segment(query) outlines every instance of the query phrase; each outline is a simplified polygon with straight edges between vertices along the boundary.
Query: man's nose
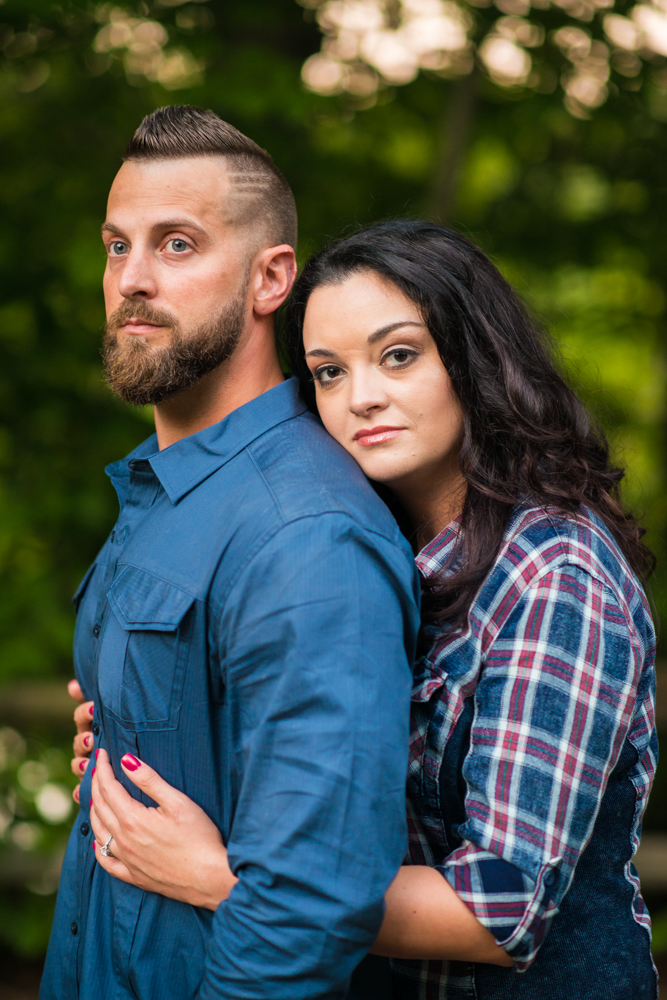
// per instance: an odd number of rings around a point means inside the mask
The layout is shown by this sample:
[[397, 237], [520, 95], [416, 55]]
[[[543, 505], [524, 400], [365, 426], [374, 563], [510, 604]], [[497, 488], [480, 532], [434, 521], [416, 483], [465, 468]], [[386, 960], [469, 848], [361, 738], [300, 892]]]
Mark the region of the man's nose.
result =
[[147, 254], [138, 249], [133, 248], [127, 256], [120, 274], [118, 285], [118, 289], [121, 295], [128, 299], [137, 298], [150, 299], [155, 297], [157, 293], [157, 285], [154, 277], [150, 259]]
[[389, 404], [389, 400], [383, 386], [381, 377], [374, 371], [365, 370], [351, 373], [351, 387], [349, 403], [350, 410], [358, 416], [366, 416], [374, 412], [385, 409]]

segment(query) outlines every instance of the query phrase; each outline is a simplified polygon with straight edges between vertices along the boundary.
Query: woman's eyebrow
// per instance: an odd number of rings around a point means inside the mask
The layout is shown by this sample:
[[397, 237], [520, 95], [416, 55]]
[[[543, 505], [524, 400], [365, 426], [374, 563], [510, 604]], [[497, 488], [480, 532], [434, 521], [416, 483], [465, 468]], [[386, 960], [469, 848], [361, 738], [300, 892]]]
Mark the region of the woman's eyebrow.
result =
[[397, 329], [404, 326], [414, 326], [424, 328], [425, 324], [414, 321], [404, 320], [390, 324], [377, 330], [368, 337], [368, 345], [373, 344], [380, 340], [387, 335]]
[[[368, 337], [368, 344], [373, 344], [397, 329], [406, 326], [415, 326], [423, 329], [426, 325], [415, 321], [405, 320], [390, 324], [377, 330]], [[336, 356], [335, 352], [325, 349], [315, 349], [306, 353], [305, 357], [320, 357], [331, 358]]]

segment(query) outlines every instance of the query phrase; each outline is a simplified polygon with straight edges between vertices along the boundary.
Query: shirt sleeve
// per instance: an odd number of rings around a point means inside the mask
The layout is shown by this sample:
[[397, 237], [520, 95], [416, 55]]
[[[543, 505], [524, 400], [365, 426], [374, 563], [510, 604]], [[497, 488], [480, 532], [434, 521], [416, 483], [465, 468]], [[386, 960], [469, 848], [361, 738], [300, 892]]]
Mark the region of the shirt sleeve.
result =
[[464, 823], [458, 828], [463, 842], [439, 868], [446, 879], [523, 971], [532, 963], [573, 877], [576, 865], [591, 836], [600, 804], [632, 719], [642, 658], [629, 619], [606, 584], [579, 568], [567, 565], [545, 575], [524, 593], [489, 648], [475, 695], [475, 712], [469, 751], [462, 768], [467, 790]]
[[405, 786], [407, 767], [411, 664], [418, 623], [416, 575], [410, 552], [357, 525], [341, 513], [304, 519], [284, 527], [253, 559], [226, 600], [219, 628], [227, 696], [234, 700], [232, 745], [235, 810], [228, 846], [230, 864], [239, 881], [215, 914], [201, 999], [290, 1000], [345, 997], [351, 973], [375, 939], [384, 914], [383, 896], [399, 867], [405, 850]]

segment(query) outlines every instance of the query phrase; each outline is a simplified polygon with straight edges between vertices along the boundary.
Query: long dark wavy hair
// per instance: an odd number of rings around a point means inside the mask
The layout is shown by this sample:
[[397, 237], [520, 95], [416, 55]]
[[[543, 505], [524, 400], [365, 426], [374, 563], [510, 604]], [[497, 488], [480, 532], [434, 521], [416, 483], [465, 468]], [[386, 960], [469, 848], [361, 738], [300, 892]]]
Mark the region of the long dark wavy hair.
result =
[[618, 491], [625, 470], [611, 464], [605, 435], [556, 367], [554, 349], [546, 333], [536, 327], [514, 290], [482, 251], [458, 233], [430, 222], [403, 220], [374, 225], [335, 242], [309, 260], [296, 283], [285, 313], [285, 334], [290, 361], [309, 405], [316, 412], [314, 383], [304, 357], [302, 331], [308, 297], [319, 286], [339, 283], [353, 272], [370, 271], [393, 283], [419, 308], [438, 349], [462, 409], [464, 425], [460, 460], [467, 487], [462, 516], [463, 557], [457, 570], [424, 586], [424, 620], [436, 625], [464, 625], [470, 605], [498, 555], [513, 507], [527, 503], [554, 509], [570, 517], [585, 505], [606, 524], [636, 574], [645, 581], [654, 568], [654, 555], [641, 541], [644, 532], [633, 515], [623, 508]]

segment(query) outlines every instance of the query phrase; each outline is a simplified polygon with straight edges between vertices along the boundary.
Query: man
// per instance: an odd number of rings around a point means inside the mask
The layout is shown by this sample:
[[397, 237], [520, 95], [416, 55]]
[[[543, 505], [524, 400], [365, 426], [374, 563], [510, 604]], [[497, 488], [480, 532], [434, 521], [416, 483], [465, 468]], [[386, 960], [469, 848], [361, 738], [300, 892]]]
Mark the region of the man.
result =
[[166, 781], [203, 808], [221, 832], [238, 882], [215, 913], [115, 879], [95, 861], [89, 809], [92, 766], [86, 772], [64, 864], [41, 1000], [185, 1000], [192, 997], [288, 1000], [344, 997], [351, 972], [374, 940], [383, 916], [383, 896], [402, 859], [410, 665], [417, 623], [415, 579], [411, 554], [390, 516], [350, 458], [327, 436], [279, 368], [273, 318], [294, 281], [295, 207], [288, 184], [265, 152], [211, 112], [172, 106], [148, 116], [133, 137], [111, 190], [103, 233], [108, 260], [103, 284], [108, 317], [103, 353], [108, 383], [126, 402], [154, 405], [156, 434], [107, 470], [120, 498], [119, 520], [75, 596], [78, 612], [74, 654], [78, 683], [94, 705], [93, 738], [130, 794], [150, 805], [119, 767], [126, 753], [156, 768]]

